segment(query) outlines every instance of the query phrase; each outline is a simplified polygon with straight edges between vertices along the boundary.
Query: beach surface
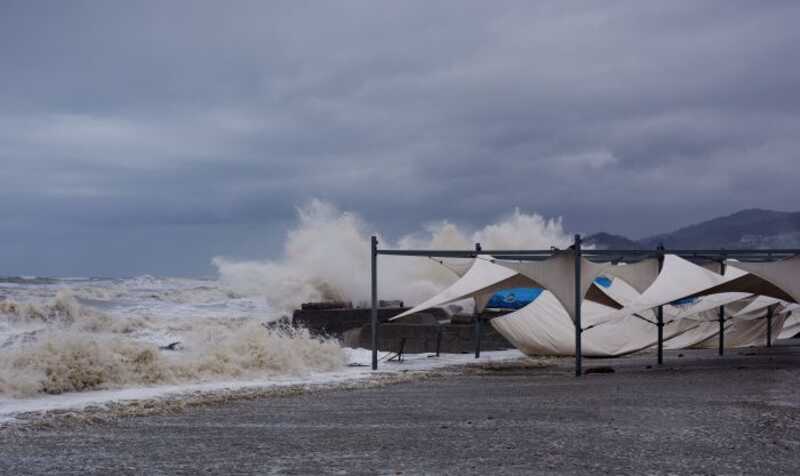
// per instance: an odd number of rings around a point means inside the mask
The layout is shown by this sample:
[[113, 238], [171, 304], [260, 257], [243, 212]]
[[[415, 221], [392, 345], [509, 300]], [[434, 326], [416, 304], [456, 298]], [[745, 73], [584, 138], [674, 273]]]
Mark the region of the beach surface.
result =
[[790, 341], [772, 348], [730, 350], [721, 358], [712, 350], [667, 351], [664, 366], [656, 366], [653, 353], [618, 359], [585, 359], [585, 368], [613, 367], [613, 373], [594, 373], [575, 379], [571, 359], [556, 360], [548, 367], [527, 364], [524, 360], [436, 371], [429, 376], [388, 385], [294, 393], [191, 408], [175, 413], [115, 419], [95, 424], [75, 423], [0, 432], [0, 473], [7, 474], [599, 474], [797, 474], [800, 459], [800, 346]]

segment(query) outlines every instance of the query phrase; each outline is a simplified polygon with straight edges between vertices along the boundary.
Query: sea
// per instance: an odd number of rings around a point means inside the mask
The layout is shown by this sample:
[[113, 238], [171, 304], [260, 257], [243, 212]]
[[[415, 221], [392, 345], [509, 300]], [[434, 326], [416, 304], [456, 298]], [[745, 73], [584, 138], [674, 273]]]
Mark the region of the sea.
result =
[[[303, 302], [332, 300], [366, 304], [370, 287], [370, 226], [353, 213], [341, 211], [329, 203], [315, 200], [298, 210], [297, 223], [286, 235], [282, 255], [271, 259], [247, 260], [218, 257], [211, 259], [214, 271], [209, 278], [185, 278], [150, 275], [114, 278], [13, 276], [0, 278], [0, 422], [29, 419], [45, 413], [145, 399], [166, 398], [279, 386], [341, 384], [345, 382], [374, 379], [376, 375], [397, 374], [471, 362], [470, 355], [410, 356], [402, 363], [389, 361], [389, 354], [381, 354], [381, 373], [371, 371], [369, 350], [343, 348], [337, 340], [310, 335], [307, 330], [287, 325], [287, 317]], [[496, 222], [471, 232], [444, 220], [393, 241], [378, 235], [379, 247], [471, 249], [477, 241], [493, 249], [567, 247], [571, 239], [559, 222], [516, 210]], [[419, 303], [456, 281], [472, 263], [414, 258], [381, 257], [377, 274], [381, 299], [401, 299], [407, 306]], [[481, 354], [484, 360], [521, 357], [517, 350]]]
[[[375, 379], [375, 374], [368, 365], [372, 359], [369, 350], [344, 348], [337, 340], [312, 336], [305, 330], [288, 326], [266, 297], [241, 295], [218, 280], [140, 276], [128, 278], [84, 278], [0, 277], [0, 423], [27, 422], [56, 412], [151, 399], [196, 399], [198, 394], [210, 396], [250, 389], [344, 384]], [[380, 353], [382, 375], [421, 371], [471, 362], [469, 355], [450, 355], [437, 358], [424, 354], [408, 356], [403, 363], [388, 361], [390, 354]], [[521, 355], [515, 351], [484, 353], [484, 360], [516, 358]]]

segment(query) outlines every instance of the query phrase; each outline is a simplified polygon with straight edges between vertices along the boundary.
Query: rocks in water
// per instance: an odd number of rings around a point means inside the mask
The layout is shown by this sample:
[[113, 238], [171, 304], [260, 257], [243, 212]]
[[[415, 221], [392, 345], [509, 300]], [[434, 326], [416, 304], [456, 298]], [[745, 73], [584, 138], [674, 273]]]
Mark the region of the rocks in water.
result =
[[160, 350], [173, 351], [181, 350], [182, 349], [181, 342], [177, 341], [167, 345], [158, 347]]
[[262, 326], [268, 330], [275, 330], [288, 328], [292, 326], [292, 319], [289, 315], [284, 315], [279, 318], [275, 320], [268, 323], [262, 323]]

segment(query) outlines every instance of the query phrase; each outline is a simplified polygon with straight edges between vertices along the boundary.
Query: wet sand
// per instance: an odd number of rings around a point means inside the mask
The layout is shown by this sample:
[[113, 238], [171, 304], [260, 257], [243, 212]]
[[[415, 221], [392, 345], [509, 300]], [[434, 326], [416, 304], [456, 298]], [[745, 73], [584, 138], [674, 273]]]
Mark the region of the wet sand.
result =
[[665, 366], [656, 367], [653, 354], [617, 359], [585, 361], [587, 368], [611, 365], [616, 372], [573, 378], [570, 360], [557, 361], [554, 367], [534, 368], [518, 364], [493, 365], [486, 368], [469, 368], [430, 378], [374, 388], [335, 390], [236, 402], [220, 406], [193, 408], [176, 415], [136, 417], [95, 425], [68, 425], [22, 432], [0, 432], [0, 474], [254, 474], [796, 474], [800, 466], [800, 346], [784, 345], [772, 348], [734, 350], [721, 359], [714, 351], [667, 351]]

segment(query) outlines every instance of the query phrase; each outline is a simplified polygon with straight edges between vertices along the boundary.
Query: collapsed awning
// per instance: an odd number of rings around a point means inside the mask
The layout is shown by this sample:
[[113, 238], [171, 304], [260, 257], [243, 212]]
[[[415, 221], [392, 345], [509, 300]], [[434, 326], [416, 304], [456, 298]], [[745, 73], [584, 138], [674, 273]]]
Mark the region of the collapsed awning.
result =
[[662, 269], [655, 281], [636, 299], [630, 304], [606, 316], [606, 321], [612, 321], [678, 301], [685, 298], [698, 295], [709, 289], [714, 288], [738, 278], [747, 273], [734, 267], [728, 266], [724, 275], [720, 275], [677, 256], [673, 255], [665, 255]]
[[[433, 297], [394, 317], [389, 320], [396, 320], [435, 307], [443, 306], [456, 301], [471, 298], [476, 300], [476, 308], [479, 312], [484, 308], [493, 294], [504, 289], [523, 287], [548, 288], [545, 285], [506, 266], [484, 259], [476, 259], [467, 273], [453, 284]], [[603, 304], [610, 310], [621, 308], [623, 305], [593, 287], [590, 280], [586, 299]]]

